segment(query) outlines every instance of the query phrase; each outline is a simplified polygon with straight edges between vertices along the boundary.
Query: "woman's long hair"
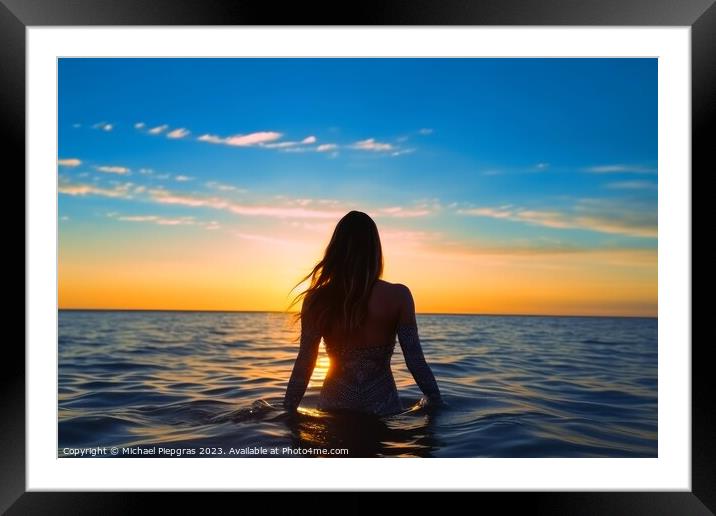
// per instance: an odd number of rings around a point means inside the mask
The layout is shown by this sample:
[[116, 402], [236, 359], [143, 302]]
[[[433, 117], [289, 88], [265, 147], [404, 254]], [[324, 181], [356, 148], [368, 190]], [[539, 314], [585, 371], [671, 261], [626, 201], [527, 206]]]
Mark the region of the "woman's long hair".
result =
[[366, 319], [368, 302], [373, 286], [383, 273], [383, 261], [382, 248], [377, 227], [372, 218], [365, 213], [358, 211], [350, 211], [337, 224], [323, 257], [308, 274], [299, 281], [295, 288], [306, 280], [310, 279], [309, 287], [295, 297], [290, 306], [294, 306], [300, 298], [304, 299], [302, 313], [296, 316], [310, 322], [321, 331], [323, 335], [334, 330], [350, 331], [359, 328]]

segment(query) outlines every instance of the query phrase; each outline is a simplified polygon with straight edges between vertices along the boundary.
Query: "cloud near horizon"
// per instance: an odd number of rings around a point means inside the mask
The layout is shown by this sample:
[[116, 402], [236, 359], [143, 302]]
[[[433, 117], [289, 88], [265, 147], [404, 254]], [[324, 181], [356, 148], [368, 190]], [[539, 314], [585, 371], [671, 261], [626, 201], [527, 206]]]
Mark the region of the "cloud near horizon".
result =
[[116, 212], [110, 212], [105, 215], [110, 218], [120, 221], [142, 223], [151, 223], [162, 226], [172, 226], [191, 225], [204, 227], [204, 229], [211, 230], [220, 229], [219, 223], [215, 220], [209, 221], [198, 221], [194, 216], [186, 216], [170, 218], [157, 215], [122, 215]]
[[251, 216], [262, 216], [282, 218], [336, 218], [345, 214], [336, 210], [312, 209], [299, 206], [283, 206], [242, 204], [231, 200], [215, 196], [210, 197], [191, 195], [172, 193], [162, 189], [150, 190], [152, 200], [161, 204], [170, 204], [194, 207], [207, 207], [230, 212], [235, 214]]
[[547, 210], [537, 210], [506, 205], [495, 207], [480, 207], [459, 209], [458, 213], [465, 215], [486, 217], [524, 223], [546, 227], [562, 229], [578, 229], [636, 237], [651, 238], [657, 238], [657, 221], [655, 212], [634, 210], [629, 204], [606, 199], [582, 199], [569, 211]]
[[[215, 195], [178, 192], [171, 191], [161, 186], [148, 189], [143, 185], [136, 185], [130, 182], [122, 183], [114, 182], [112, 187], [103, 187], [97, 184], [72, 183], [63, 178], [59, 193], [75, 196], [86, 196], [93, 195], [117, 198], [132, 198], [136, 194], [142, 194], [145, 199], [159, 204], [176, 205], [191, 207], [207, 207], [240, 215], [279, 218], [314, 219], [339, 219], [349, 211], [350, 203], [324, 199], [291, 198], [284, 196], [276, 196], [281, 204], [265, 203], [244, 203], [228, 198]], [[397, 205], [365, 209], [374, 216], [399, 219], [429, 216], [434, 210], [435, 206], [423, 203], [410, 206]], [[214, 181], [207, 181], [205, 187], [220, 191], [246, 193], [243, 189]], [[106, 166], [104, 171], [111, 170], [115, 173], [121, 174], [127, 168], [121, 167], [112, 167]], [[192, 180], [185, 176], [175, 176], [176, 181]]]

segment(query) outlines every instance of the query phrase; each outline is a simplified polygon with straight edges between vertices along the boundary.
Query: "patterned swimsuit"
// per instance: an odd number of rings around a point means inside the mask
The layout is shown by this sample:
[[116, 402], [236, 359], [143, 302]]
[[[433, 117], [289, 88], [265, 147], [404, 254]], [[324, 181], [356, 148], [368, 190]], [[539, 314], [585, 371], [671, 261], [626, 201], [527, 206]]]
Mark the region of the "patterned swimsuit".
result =
[[[319, 397], [318, 408], [324, 410], [348, 410], [372, 413], [380, 416], [394, 414], [404, 410], [400, 400], [390, 366], [395, 345], [395, 341], [391, 345], [354, 347], [327, 346], [326, 351], [329, 356], [331, 365], [323, 384]], [[399, 325], [396, 332], [407, 366], [423, 393], [430, 399], [440, 399], [440, 393], [434, 377], [424, 358], [420, 343], [416, 326]], [[321, 335], [307, 330], [302, 332], [299, 353], [285, 394], [284, 405], [289, 409], [297, 407], [304, 394], [316, 361]]]

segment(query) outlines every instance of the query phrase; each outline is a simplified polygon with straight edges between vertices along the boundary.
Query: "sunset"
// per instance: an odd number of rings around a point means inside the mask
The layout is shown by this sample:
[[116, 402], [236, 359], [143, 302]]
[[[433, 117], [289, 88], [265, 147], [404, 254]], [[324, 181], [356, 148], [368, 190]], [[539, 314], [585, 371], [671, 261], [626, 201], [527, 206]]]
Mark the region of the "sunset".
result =
[[657, 230], [656, 61], [647, 59], [303, 59], [59, 59], [59, 151], [58, 155], [59, 307], [65, 309], [283, 311], [297, 292], [292, 289], [320, 258], [339, 219], [350, 210], [361, 210], [374, 217], [382, 238], [386, 281], [411, 285], [418, 313], [657, 316]]
[[74, 458], [106, 454], [119, 457], [329, 457], [657, 457], [657, 427], [658, 261], [657, 59], [327, 58], [63, 59], [58, 60], [58, 457]]

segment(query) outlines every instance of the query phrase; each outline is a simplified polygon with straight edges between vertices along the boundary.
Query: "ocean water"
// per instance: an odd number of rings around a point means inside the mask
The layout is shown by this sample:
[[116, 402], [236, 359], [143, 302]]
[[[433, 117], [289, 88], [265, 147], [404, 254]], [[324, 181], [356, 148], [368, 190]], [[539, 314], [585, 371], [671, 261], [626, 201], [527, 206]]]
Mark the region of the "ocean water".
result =
[[279, 408], [297, 351], [297, 329], [285, 313], [109, 311], [59, 311], [58, 457], [118, 456], [247, 457], [340, 455], [354, 457], [657, 457], [657, 318], [423, 315], [417, 317], [424, 351], [448, 406], [432, 409], [420, 405], [421, 394], [406, 368], [397, 342], [392, 367], [402, 400], [413, 409], [389, 418], [327, 414], [314, 409], [328, 362], [323, 348], [298, 415], [291, 416]]

